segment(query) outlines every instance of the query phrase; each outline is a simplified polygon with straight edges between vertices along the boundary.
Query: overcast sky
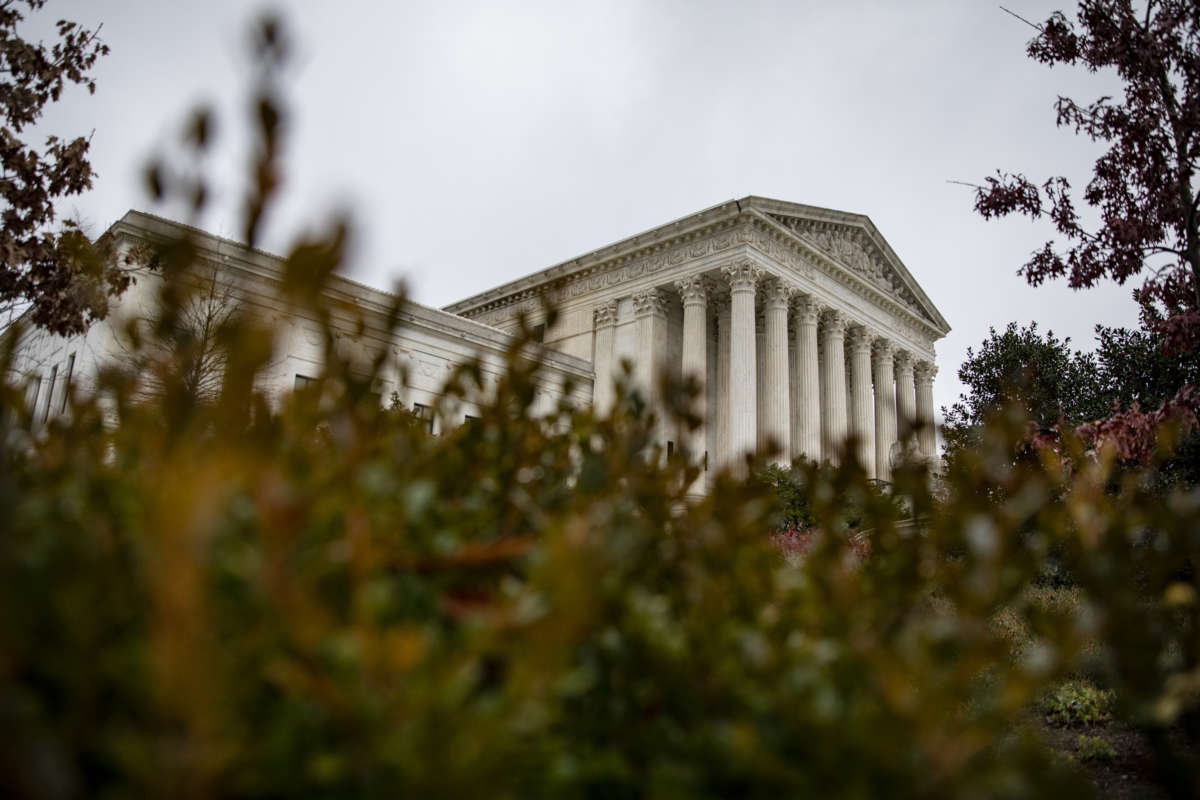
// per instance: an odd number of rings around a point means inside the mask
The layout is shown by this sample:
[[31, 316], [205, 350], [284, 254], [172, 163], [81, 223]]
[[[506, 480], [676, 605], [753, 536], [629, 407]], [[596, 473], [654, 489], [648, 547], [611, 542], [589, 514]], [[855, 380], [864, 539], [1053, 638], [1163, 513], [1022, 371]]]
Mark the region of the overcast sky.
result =
[[[1097, 149], [1054, 125], [1053, 101], [1061, 93], [1088, 100], [1116, 88], [1110, 78], [1042, 68], [1023, 54], [1033, 30], [992, 3], [969, 0], [736, 0], [409, 2], [278, 2], [297, 49], [286, 85], [294, 113], [287, 141], [286, 197], [271, 219], [264, 246], [282, 253], [296, 234], [336, 209], [352, 212], [357, 234], [351, 276], [386, 289], [403, 277], [418, 301], [437, 307], [717, 203], [750, 194], [868, 214], [954, 329], [938, 343], [937, 407], [957, 398], [957, 366], [992, 326], [1034, 320], [1090, 350], [1094, 324], [1137, 324], [1128, 286], [1073, 292], [1062, 285], [1030, 288], [1014, 273], [1050, 231], [1022, 220], [985, 223], [972, 212], [972, 191], [949, 180], [978, 181], [998, 168], [1025, 171], [1036, 179], [1060, 172], [1082, 187]], [[225, 177], [203, 226], [234, 237], [240, 199], [233, 177], [244, 160], [249, 23], [263, 7], [238, 0], [51, 0], [43, 16], [100, 24], [112, 52], [96, 66], [97, 93], [72, 92], [48, 114], [42, 132], [70, 136], [91, 131], [96, 189], [59, 207], [100, 232], [132, 207], [172, 215], [149, 202], [140, 175], [147, 158], [176, 138], [189, 109], [207, 103], [221, 113], [214, 170]], [[1009, 0], [1006, 7], [1034, 21], [1067, 4]]]

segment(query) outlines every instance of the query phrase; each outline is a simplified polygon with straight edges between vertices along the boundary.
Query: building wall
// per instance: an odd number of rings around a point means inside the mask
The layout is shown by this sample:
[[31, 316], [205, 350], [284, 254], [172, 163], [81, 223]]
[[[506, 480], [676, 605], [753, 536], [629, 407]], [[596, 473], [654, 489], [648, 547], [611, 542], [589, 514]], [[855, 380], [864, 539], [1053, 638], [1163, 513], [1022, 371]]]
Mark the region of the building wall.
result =
[[[335, 276], [327, 290], [336, 352], [367, 375], [372, 358], [382, 350], [387, 356], [376, 389], [385, 404], [395, 395], [408, 408], [418, 404], [432, 409], [456, 366], [478, 359], [487, 388], [495, 387], [505, 368], [505, 354], [512, 340], [504, 331], [442, 311], [409, 302], [401, 310], [397, 328], [389, 330], [385, 321], [395, 296]], [[323, 370], [324, 336], [316, 318], [288, 306], [280, 297], [281, 259], [150, 215], [132, 211], [111, 229], [122, 248], [186, 234], [196, 241], [204, 269], [213, 269], [240, 309], [271, 324], [276, 335], [273, 357], [259, 377], [259, 389], [276, 402], [296, 387], [298, 377], [314, 378]], [[129, 364], [131, 357], [122, 332], [132, 319], [151, 319], [162, 282], [159, 276], [149, 273], [112, 304], [108, 317], [78, 336], [62, 337], [27, 327], [16, 350], [12, 379], [27, 386], [29, 401], [37, 399], [36, 427], [63, 411], [68, 384], [73, 391], [92, 392], [101, 368]], [[590, 352], [579, 358], [548, 349], [543, 358], [545, 378], [535, 403], [535, 413], [548, 413], [562, 400], [564, 380], [574, 385], [569, 402], [583, 407], [591, 402]], [[451, 411], [453, 418], [435, 420], [435, 430], [461, 424], [465, 415], [474, 415], [483, 397], [469, 398]]]

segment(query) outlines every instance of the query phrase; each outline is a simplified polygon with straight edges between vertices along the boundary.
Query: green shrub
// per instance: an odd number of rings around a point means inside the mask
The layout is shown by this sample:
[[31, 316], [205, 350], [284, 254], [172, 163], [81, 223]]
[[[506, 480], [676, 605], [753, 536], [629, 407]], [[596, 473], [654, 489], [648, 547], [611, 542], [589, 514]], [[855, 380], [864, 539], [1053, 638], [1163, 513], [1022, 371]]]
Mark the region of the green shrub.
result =
[[1091, 726], [1110, 721], [1113, 702], [1112, 692], [1099, 689], [1089, 682], [1081, 680], [1068, 680], [1054, 687], [1039, 700], [1038, 706], [1049, 722], [1059, 725], [1080, 725]]
[[1106, 762], [1114, 761], [1117, 756], [1116, 751], [1108, 740], [1100, 736], [1081, 735], [1076, 739], [1075, 754], [1078, 759], [1085, 762], [1091, 761]]

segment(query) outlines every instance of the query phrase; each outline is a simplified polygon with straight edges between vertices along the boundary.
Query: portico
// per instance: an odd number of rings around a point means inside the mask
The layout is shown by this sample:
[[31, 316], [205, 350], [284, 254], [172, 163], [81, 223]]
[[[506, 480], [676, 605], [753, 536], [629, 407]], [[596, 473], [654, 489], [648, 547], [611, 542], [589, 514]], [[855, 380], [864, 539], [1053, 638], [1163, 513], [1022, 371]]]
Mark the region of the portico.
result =
[[782, 463], [797, 457], [836, 459], [848, 436], [856, 442], [856, 456], [872, 476], [888, 481], [900, 433], [920, 423], [917, 445], [924, 457], [935, 457], [932, 381], [936, 373], [934, 345], [950, 328], [867, 217], [751, 196], [706, 210], [453, 305], [446, 310], [504, 329], [514, 329], [519, 313], [537, 317], [545, 294], [560, 308], [560, 322], [546, 334], [545, 344], [591, 361], [595, 374], [593, 397], [598, 410], [607, 410], [622, 359], [633, 361], [635, 381], [652, 401], [658, 373], [695, 376], [702, 388], [699, 408], [704, 428], [685, 435], [664, 425], [658, 435], [709, 466], [737, 464], [742, 456], [773, 442]]

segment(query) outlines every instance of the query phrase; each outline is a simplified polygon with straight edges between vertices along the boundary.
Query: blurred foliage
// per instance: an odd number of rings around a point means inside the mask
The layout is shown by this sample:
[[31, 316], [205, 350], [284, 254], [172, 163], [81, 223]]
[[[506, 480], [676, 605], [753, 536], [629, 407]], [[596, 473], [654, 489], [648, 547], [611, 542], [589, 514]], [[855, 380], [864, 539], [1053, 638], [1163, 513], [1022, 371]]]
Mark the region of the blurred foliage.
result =
[[946, 457], [951, 460], [962, 448], [974, 446], [980, 438], [980, 429], [988, 416], [1009, 405], [1019, 405], [1029, 421], [1039, 429], [1050, 429], [1062, 420], [1078, 423], [1104, 416], [1111, 408], [1101, 393], [1095, 356], [1070, 349], [1070, 338], [1059, 339], [1051, 330], [1042, 335], [1036, 322], [1021, 329], [1013, 321], [999, 334], [993, 327], [978, 349], [968, 348], [966, 357], [958, 369], [958, 377], [967, 389], [953, 405], [943, 408], [944, 424], [942, 431], [946, 444]]
[[[815, 538], [802, 559], [787, 564], [767, 534], [785, 511], [770, 484], [717, 471], [705, 499], [687, 498], [697, 473], [683, 450], [668, 456], [655, 442], [659, 426], [641, 396], [622, 385], [610, 416], [563, 404], [540, 417], [531, 411], [543, 371], [527, 325], [508, 351], [506, 376], [479, 403], [479, 419], [437, 437], [370, 391], [385, 353], [364, 374], [337, 356], [322, 288], [343, 263], [348, 229], [340, 222], [302, 239], [285, 258], [287, 296], [326, 326], [326, 367], [313, 384], [273, 405], [255, 386], [274, 348], [274, 330], [246, 314], [222, 319], [218, 335], [228, 356], [219, 392], [209, 401], [185, 390], [191, 348], [146, 348], [165, 390], [138, 394], [135, 376], [113, 370], [35, 437], [16, 386], [1, 391], [0, 505], [6, 510], [0, 561], [0, 794], [10, 797], [395, 797], [1043, 797], [1088, 795], [1077, 766], [1055, 757], [1021, 721], [1049, 688], [1084, 671], [1115, 693], [1114, 715], [1145, 732], [1159, 761], [1163, 786], [1179, 798], [1196, 794], [1200, 644], [1195, 566], [1200, 553], [1200, 492], [1150, 489], [1155, 463], [1118, 473], [1110, 450], [1088, 453], [1068, 435], [1055, 452], [1024, 447], [1026, 417], [1018, 407], [990, 419], [935, 493], [923, 463], [897, 464], [890, 493], [880, 493], [848, 448], [835, 468], [800, 462], [793, 475]], [[245, 230], [255, 233], [278, 181], [279, 114], [271, 88], [255, 104], [261, 138]], [[161, 243], [164, 320], [187, 306], [194, 248], [185, 240]], [[1077, 604], [1037, 603], [1029, 592], [1053, 547], [1076, 577]], [[483, 393], [479, 365], [467, 364], [450, 377], [442, 404]], [[687, 384], [663, 387], [665, 413], [693, 425]], [[1030, 640], [1017, 657], [997, 619], [1010, 614]], [[871, 545], [867, 559], [853, 551], [847, 507]]]
[[[1051, 433], [1063, 426], [1086, 426], [1080, 432], [1093, 438], [1113, 438], [1126, 452], [1126, 457], [1155, 447], [1160, 419], [1180, 415], [1193, 417], [1199, 405], [1186, 387], [1200, 386], [1200, 362], [1190, 353], [1169, 351], [1162, 333], [1097, 326], [1095, 352], [1087, 353], [1070, 349], [1070, 339], [1059, 339], [1049, 330], [1043, 336], [1035, 322], [1022, 329], [1011, 322], [1001, 334], [993, 329], [977, 351], [970, 347], [957, 375], [967, 388], [956, 403], [943, 408], [946, 463], [977, 443], [986, 419], [1008, 405], [1019, 405], [1033, 429]], [[1161, 487], [1200, 484], [1200, 429], [1177, 429], [1169, 457], [1157, 464], [1153, 477]]]
[[1076, 757], [1083, 761], [1091, 761], [1110, 762], [1115, 760], [1117, 756], [1116, 750], [1108, 740], [1100, 736], [1081, 734], [1077, 738], [1075, 746]]

